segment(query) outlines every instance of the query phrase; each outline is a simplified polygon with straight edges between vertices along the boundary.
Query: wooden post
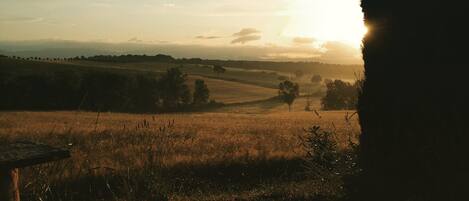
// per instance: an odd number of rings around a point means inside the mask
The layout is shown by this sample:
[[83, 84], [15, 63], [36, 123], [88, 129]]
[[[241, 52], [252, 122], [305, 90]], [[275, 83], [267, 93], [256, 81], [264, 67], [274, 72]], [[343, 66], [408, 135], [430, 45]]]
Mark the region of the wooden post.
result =
[[19, 168], [21, 168], [49, 162], [59, 160], [70, 157], [70, 151], [55, 148], [45, 145], [28, 142], [16, 142], [18, 143], [0, 144], [0, 201], [20, 201], [19, 180]]
[[20, 201], [19, 180], [19, 171], [16, 167], [15, 169], [5, 170], [0, 170], [0, 201]]

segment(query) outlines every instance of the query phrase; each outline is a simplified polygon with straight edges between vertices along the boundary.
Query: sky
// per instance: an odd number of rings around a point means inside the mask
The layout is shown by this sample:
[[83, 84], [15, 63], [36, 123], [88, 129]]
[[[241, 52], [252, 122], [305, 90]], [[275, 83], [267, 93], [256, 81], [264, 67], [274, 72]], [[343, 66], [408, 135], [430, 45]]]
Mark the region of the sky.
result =
[[[366, 32], [358, 0], [169, 0], [8, 0], [0, 0], [0, 41], [59, 40], [66, 40], [88, 42], [123, 43], [192, 46], [239, 48], [283, 48], [282, 52], [270, 51], [263, 58], [276, 58], [318, 59], [328, 52], [356, 59], [355, 63], [360, 62], [360, 49], [361, 39]], [[284, 50], [290, 48], [291, 52]]]

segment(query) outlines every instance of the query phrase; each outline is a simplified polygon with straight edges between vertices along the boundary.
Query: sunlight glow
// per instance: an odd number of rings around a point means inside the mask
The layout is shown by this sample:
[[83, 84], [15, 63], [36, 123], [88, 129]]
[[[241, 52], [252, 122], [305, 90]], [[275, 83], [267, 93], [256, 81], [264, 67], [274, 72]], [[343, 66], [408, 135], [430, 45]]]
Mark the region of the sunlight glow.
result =
[[295, 0], [290, 4], [290, 8], [288, 12], [290, 19], [289, 23], [284, 31], [284, 35], [290, 37], [311, 37], [321, 42], [328, 41], [339, 41], [347, 43], [359, 48], [363, 37], [367, 33], [367, 29], [364, 24], [363, 19], [363, 15], [360, 7], [359, 0]]

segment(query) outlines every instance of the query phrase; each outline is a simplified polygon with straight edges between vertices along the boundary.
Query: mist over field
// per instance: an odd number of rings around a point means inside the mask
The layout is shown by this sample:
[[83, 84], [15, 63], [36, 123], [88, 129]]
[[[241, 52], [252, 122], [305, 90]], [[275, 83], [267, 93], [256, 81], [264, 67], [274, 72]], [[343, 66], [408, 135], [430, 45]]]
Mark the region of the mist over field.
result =
[[321, 49], [317, 49], [307, 46], [283, 46], [271, 45], [255, 46], [251, 45], [241, 46], [233, 46], [185, 44], [178, 44], [161, 42], [161, 43], [152, 44], [129, 42], [114, 43], [98, 42], [84, 42], [64, 40], [34, 40], [32, 41], [0, 41], [0, 53], [6, 55], [26, 57], [68, 57], [83, 56], [106, 55], [141, 54], [151, 55], [160, 54], [168, 54], [178, 58], [197, 58], [210, 59], [233, 60], [276, 61], [300, 61], [319, 62], [335, 64], [354, 64], [359, 65], [363, 63], [361, 56], [360, 50], [343, 43], [337, 42], [326, 43]]

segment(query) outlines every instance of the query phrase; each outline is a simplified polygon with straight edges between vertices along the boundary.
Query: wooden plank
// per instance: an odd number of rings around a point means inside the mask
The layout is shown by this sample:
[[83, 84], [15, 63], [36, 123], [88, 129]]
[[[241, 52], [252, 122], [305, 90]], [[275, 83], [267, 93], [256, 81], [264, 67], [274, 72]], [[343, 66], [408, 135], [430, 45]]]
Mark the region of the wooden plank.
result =
[[13, 143], [0, 145], [0, 169], [9, 169], [20, 168], [39, 164], [59, 160], [70, 157], [70, 151], [51, 147], [47, 145], [33, 143], [31, 142], [17, 142]]
[[0, 168], [0, 201], [20, 201], [19, 180], [19, 171], [18, 169], [6, 170], [1, 170]]

